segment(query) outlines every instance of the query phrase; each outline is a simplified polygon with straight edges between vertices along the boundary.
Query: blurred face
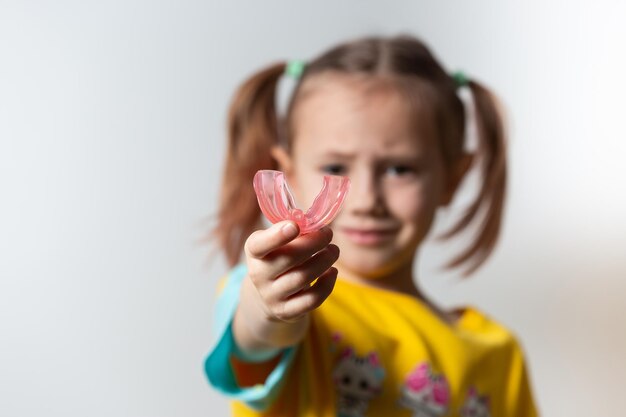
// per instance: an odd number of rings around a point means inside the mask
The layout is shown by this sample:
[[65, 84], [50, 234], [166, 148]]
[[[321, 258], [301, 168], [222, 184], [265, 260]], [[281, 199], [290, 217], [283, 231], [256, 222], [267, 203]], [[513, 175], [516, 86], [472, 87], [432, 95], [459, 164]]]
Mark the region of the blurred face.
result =
[[341, 212], [332, 225], [334, 233], [333, 242], [340, 247], [341, 253], [337, 266], [353, 275], [368, 279], [383, 277], [411, 264], [420, 243], [427, 234], [444, 192], [444, 172], [440, 151], [432, 139], [420, 136], [411, 109], [406, 100], [396, 89], [381, 83], [376, 84], [345, 75], [333, 75], [314, 85], [299, 104], [295, 114], [295, 130], [289, 162], [284, 167], [298, 204], [304, 209], [308, 208], [321, 188], [323, 176], [327, 174], [345, 175], [351, 179], [351, 187]]

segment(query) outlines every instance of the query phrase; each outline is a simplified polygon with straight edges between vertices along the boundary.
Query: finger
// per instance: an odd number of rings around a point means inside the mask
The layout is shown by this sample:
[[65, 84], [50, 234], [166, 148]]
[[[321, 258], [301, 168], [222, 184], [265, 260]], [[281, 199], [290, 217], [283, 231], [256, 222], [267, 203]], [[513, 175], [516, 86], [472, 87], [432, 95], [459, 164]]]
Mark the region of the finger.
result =
[[303, 290], [309, 288], [312, 282], [327, 271], [337, 260], [339, 256], [339, 249], [335, 244], [331, 244], [324, 249], [320, 251], [303, 263], [281, 275], [272, 284], [272, 290], [280, 300], [285, 300], [290, 296]]
[[328, 247], [332, 239], [332, 232], [330, 228], [325, 228], [318, 231], [302, 236], [300, 236], [287, 244], [269, 253], [264, 259], [272, 263], [272, 271], [276, 277], [299, 265], [307, 261], [316, 253]]
[[316, 282], [307, 289], [293, 295], [284, 303], [283, 310], [283, 316], [288, 320], [292, 320], [297, 319], [303, 315], [319, 307], [327, 298], [332, 293], [337, 277], [337, 268], [331, 267], [318, 278]]
[[297, 237], [299, 233], [299, 227], [294, 221], [284, 221], [275, 224], [265, 230], [260, 230], [253, 233], [248, 237], [244, 246], [244, 250], [247, 255], [254, 258], [262, 258], [272, 251], [288, 243]]

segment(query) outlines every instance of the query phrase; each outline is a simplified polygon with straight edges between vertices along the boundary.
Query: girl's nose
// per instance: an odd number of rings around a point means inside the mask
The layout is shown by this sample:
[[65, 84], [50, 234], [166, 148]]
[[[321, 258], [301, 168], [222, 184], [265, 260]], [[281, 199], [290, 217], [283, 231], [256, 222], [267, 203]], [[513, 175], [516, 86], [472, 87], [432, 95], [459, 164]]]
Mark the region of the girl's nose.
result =
[[351, 188], [347, 197], [350, 203], [349, 207], [353, 214], [361, 215], [378, 216], [384, 215], [386, 211], [384, 201], [384, 196], [382, 191], [381, 183], [375, 174], [370, 172], [364, 172], [350, 176], [351, 184]]

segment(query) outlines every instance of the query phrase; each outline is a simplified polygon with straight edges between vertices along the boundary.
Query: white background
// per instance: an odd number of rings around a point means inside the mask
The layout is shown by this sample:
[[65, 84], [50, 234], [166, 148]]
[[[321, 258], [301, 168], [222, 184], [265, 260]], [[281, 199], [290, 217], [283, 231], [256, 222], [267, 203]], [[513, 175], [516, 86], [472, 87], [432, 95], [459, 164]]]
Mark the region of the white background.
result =
[[235, 87], [254, 70], [277, 59], [310, 58], [338, 41], [362, 35], [410, 32], [424, 39], [449, 70], [461, 69], [496, 90], [506, 105], [511, 133], [509, 199], [501, 244], [490, 262], [474, 278], [460, 283], [457, 276], [437, 273], [450, 252], [436, 245], [425, 248], [419, 269], [427, 292], [446, 306], [473, 303], [515, 330], [525, 346], [538, 405], [545, 416], [623, 416], [626, 401], [622, 391], [626, 383], [626, 222], [624, 104], [626, 93], [626, 5], [616, 1], [579, 2], [423, 1], [320, 1], [210, 2], [137, 0], [133, 1], [0, 1], [0, 416], [226, 416], [227, 402], [208, 387], [201, 368], [210, 343], [209, 329], [214, 286], [226, 269], [222, 258], [209, 255], [209, 247], [198, 243], [208, 229], [207, 217], [215, 211], [224, 147], [226, 106]]

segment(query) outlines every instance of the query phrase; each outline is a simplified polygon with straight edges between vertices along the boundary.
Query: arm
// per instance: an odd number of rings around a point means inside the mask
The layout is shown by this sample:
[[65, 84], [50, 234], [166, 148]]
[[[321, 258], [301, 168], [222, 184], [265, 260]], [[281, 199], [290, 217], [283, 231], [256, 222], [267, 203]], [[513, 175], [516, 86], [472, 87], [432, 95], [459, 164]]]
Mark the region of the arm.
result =
[[510, 348], [510, 354], [508, 378], [508, 384], [506, 393], [507, 415], [518, 417], [535, 417], [539, 415], [532, 391], [532, 387], [527, 362], [522, 347], [517, 339], [513, 336]]
[[332, 292], [338, 271], [331, 267], [340, 254], [338, 248], [331, 244], [332, 232], [329, 228], [298, 237], [299, 232], [295, 223], [287, 221], [278, 223], [268, 229], [253, 233], [246, 242], [245, 249], [248, 271], [240, 289], [240, 299], [233, 322], [233, 335], [237, 345], [244, 355], [256, 356], [277, 351], [282, 348], [295, 345], [302, 340], [308, 328], [309, 313], [320, 305]]
[[245, 248], [247, 265], [240, 265], [232, 270], [216, 304], [213, 327], [216, 340], [205, 361], [205, 374], [213, 387], [232, 398], [245, 403], [254, 409], [267, 410], [273, 403], [281, 388], [286, 373], [294, 359], [297, 345], [307, 333], [310, 312], [322, 303], [331, 292], [335, 282], [337, 271], [331, 267], [338, 257], [338, 248], [330, 243], [332, 232], [328, 229], [297, 237], [299, 230], [283, 233], [282, 227], [293, 222], [280, 222], [266, 230], [253, 233], [246, 242]]

